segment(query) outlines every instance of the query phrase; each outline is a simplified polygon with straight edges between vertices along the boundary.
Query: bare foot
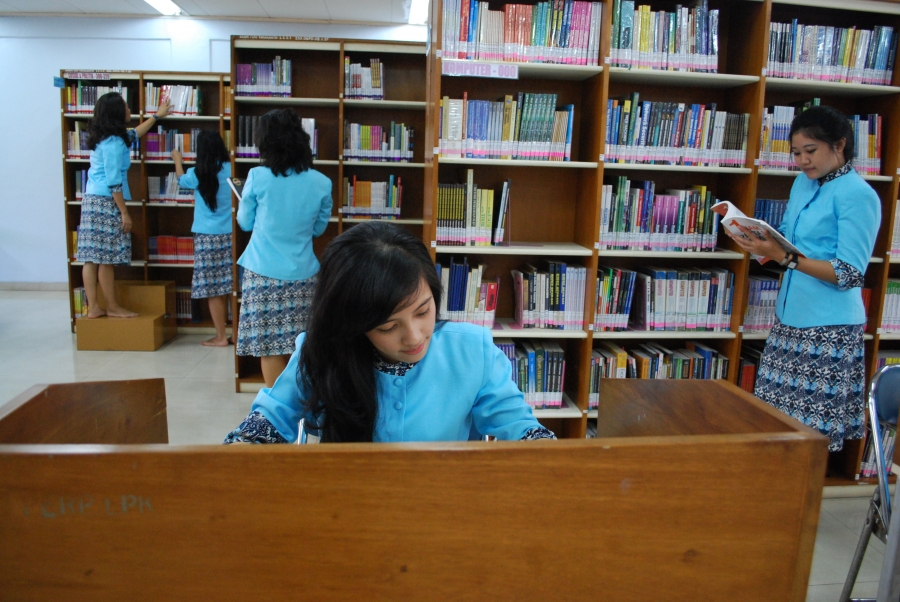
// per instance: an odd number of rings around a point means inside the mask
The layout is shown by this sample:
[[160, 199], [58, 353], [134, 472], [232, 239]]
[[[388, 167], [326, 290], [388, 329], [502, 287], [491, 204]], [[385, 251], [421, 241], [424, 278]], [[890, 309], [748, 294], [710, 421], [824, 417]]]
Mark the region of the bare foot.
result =
[[201, 342], [201, 346], [224, 347], [231, 345], [229, 339], [225, 337], [221, 338], [214, 337], [214, 338]]
[[89, 310], [89, 312], [86, 317], [86, 318], [91, 319], [99, 318], [107, 315], [105, 311], [101, 309], [95, 312]]
[[110, 308], [107, 310], [107, 314], [109, 317], [122, 318], [134, 318], [139, 316], [139, 314], [121, 307], [114, 308]]

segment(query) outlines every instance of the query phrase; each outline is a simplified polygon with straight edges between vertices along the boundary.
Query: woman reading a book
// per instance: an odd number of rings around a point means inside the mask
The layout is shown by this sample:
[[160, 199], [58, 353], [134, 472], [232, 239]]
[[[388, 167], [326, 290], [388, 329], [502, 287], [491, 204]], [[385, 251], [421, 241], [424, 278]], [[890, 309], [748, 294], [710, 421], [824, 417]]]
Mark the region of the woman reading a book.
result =
[[774, 239], [744, 238], [728, 233], [742, 249], [756, 255], [769, 257], [787, 267], [777, 299], [775, 324], [766, 343], [755, 387], [754, 395], [830, 437], [830, 451], [842, 450], [843, 440], [861, 438], [864, 433], [863, 395], [865, 388], [863, 333], [866, 319], [861, 290], [881, 218], [879, 196], [851, 167], [854, 151], [854, 134], [847, 118], [832, 107], [816, 106], [795, 117], [790, 128], [791, 151], [802, 174], [796, 177], [779, 231], [803, 254], [787, 253]]
[[214, 338], [201, 342], [203, 346], [228, 346], [231, 342], [226, 333], [227, 301], [233, 290], [232, 269], [232, 229], [231, 192], [228, 183], [231, 173], [230, 156], [221, 137], [216, 131], [204, 131], [199, 133], [196, 139], [197, 166], [184, 171], [181, 151], [173, 150], [171, 154], [175, 164], [179, 187], [195, 190], [194, 215], [192, 230], [194, 234], [194, 264], [191, 293], [193, 299], [207, 298], [210, 312], [216, 333]]
[[273, 387], [261, 389], [246, 420], [226, 438], [225, 443], [287, 443], [299, 439], [309, 442], [379, 442], [468, 440], [471, 435], [490, 435], [505, 440], [555, 438], [554, 434], [539, 424], [511, 377], [511, 363], [495, 344], [488, 329], [465, 323], [435, 322], [442, 292], [436, 270], [423, 243], [401, 227], [380, 222], [358, 224], [333, 240], [324, 252], [307, 331], [296, 338], [296, 348], [287, 367]]
[[[161, 119], [167, 115], [169, 107], [167, 103], [161, 104], [156, 113], [133, 129], [127, 129], [131, 118], [130, 108], [118, 92], [110, 92], [97, 99], [89, 128], [87, 147], [91, 150], [87, 184], [82, 201], [76, 258], [83, 263], [83, 281], [89, 307], [87, 318], [109, 317], [132, 318], [139, 314], [122, 307], [116, 303], [114, 281], [114, 265], [131, 263], [131, 239], [132, 221], [126, 204], [131, 198], [128, 182], [128, 172], [130, 165], [130, 147]], [[98, 302], [97, 288], [98, 281], [104, 297], [106, 306], [105, 311]]]
[[253, 231], [249, 242], [237, 263], [243, 268], [242, 293], [236, 355], [260, 357], [266, 387], [272, 387], [287, 364], [297, 335], [305, 329], [309, 306], [320, 265], [314, 253], [312, 239], [324, 233], [332, 214], [332, 184], [329, 178], [312, 168], [313, 161], [309, 135], [302, 129], [300, 119], [291, 109], [272, 110], [259, 119], [254, 141], [259, 150], [261, 165], [250, 170], [245, 182], [236, 220], [244, 231]]

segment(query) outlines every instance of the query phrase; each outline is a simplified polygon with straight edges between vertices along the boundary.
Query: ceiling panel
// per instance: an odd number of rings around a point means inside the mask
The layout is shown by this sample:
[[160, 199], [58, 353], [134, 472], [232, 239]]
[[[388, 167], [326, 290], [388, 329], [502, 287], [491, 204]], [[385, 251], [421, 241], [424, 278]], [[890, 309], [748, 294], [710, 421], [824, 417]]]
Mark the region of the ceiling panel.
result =
[[[245, 17], [264, 18], [268, 16], [263, 8], [257, 0], [193, 0], [193, 3], [197, 5], [207, 16], [240, 17]], [[186, 12], [190, 13], [185, 6]], [[179, 0], [174, 0], [177, 4]]]
[[183, 11], [189, 15], [196, 16], [206, 16], [209, 14], [203, 9], [193, 0], [173, 0]]
[[[317, 19], [328, 20], [333, 18], [330, 13], [325, 0], [259, 0], [268, 17], [275, 18], [308, 19]], [[385, 1], [383, 0], [366, 0], [372, 2]]]
[[5, 4], [10, 5], [14, 11], [31, 12], [49, 12], [72, 13], [79, 13], [83, 12], [77, 9], [70, 3], [64, 0], [4, 0]]
[[134, 14], [157, 15], [160, 13], [142, 0], [135, 1], [123, 0], [67, 0], [70, 5], [75, 8], [77, 12], [87, 13], [108, 14]]
[[331, 19], [338, 20], [346, 20], [380, 22], [382, 23], [391, 21], [392, 13], [392, 0], [368, 0], [364, 2], [357, 0], [326, 0]]

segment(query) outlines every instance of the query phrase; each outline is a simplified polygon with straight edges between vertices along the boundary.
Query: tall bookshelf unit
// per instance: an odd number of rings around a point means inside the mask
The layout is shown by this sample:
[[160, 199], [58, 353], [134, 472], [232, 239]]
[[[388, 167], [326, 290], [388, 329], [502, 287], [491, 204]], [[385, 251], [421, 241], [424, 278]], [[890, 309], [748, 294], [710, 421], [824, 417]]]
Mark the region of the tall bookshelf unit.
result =
[[[423, 203], [426, 88], [425, 43], [381, 42], [328, 38], [261, 38], [246, 36], [232, 36], [232, 81], [237, 82], [237, 64], [270, 63], [277, 57], [292, 60], [290, 97], [243, 96], [233, 92], [232, 149], [234, 177], [244, 179], [252, 167], [260, 164], [258, 158], [237, 157], [235, 150], [239, 137], [238, 128], [242, 117], [260, 116], [276, 108], [292, 108], [300, 118], [314, 118], [318, 136], [318, 151], [313, 167], [331, 179], [334, 204], [331, 221], [324, 234], [313, 241], [317, 258], [333, 237], [363, 220], [342, 216], [344, 178], [368, 181], [384, 181], [391, 175], [402, 177], [403, 197], [400, 218], [390, 221], [402, 225], [425, 241], [425, 207]], [[343, 125], [345, 121], [387, 128], [393, 122], [403, 123], [414, 130], [413, 159], [408, 163], [350, 161], [343, 157]], [[384, 100], [344, 99], [344, 57], [367, 65], [372, 58], [381, 59], [384, 79]], [[236, 391], [253, 392], [264, 386], [259, 360], [253, 357], [235, 356]], [[236, 327], [241, 303], [239, 271], [236, 263], [249, 241], [251, 233], [242, 231], [234, 221], [234, 273], [235, 291], [232, 311]], [[235, 213], [238, 205], [234, 197]]]
[[[148, 144], [146, 135], [141, 141], [140, 158], [132, 158], [128, 176], [132, 199], [128, 204], [133, 223], [132, 238], [132, 261], [130, 266], [116, 266], [116, 278], [142, 281], [165, 280], [174, 281], [178, 287], [190, 287], [193, 264], [173, 264], [150, 262], [149, 237], [161, 235], [191, 236], [193, 216], [193, 203], [154, 202], [149, 199], [148, 177], [162, 177], [175, 170], [173, 160], [147, 158]], [[226, 91], [230, 83], [230, 74], [146, 71], [87, 71], [61, 70], [61, 76], [69, 86], [81, 81], [83, 85], [117, 86], [119, 81], [128, 91], [128, 101], [132, 116], [132, 127], [147, 117], [145, 91], [147, 83], [156, 86], [168, 84], [188, 85], [199, 89], [201, 101], [198, 115], [185, 116], [171, 115], [158, 123], [167, 131], [174, 129], [187, 133], [194, 128], [214, 130], [224, 136], [230, 129]], [[89, 169], [89, 158], [69, 158], [67, 151], [68, 133], [74, 131], [76, 122], [86, 126], [93, 112], [67, 112], [67, 91], [64, 87], [61, 92], [62, 145], [71, 327], [75, 332], [75, 312], [74, 289], [83, 285], [81, 263], [76, 261], [72, 235], [80, 223], [81, 200], [76, 197], [76, 172]], [[206, 304], [195, 304], [201, 313], [198, 321], [178, 319], [179, 333], [214, 332]], [[186, 168], [194, 162], [185, 160]]]
[[[518, 63], [519, 80], [442, 76], [443, 0], [432, 1], [428, 64], [429, 77], [425, 158], [425, 239], [438, 259], [448, 254], [487, 264], [487, 278], [501, 278], [497, 337], [554, 338], [566, 350], [565, 390], [568, 408], [536, 411], [541, 421], [564, 437], [584, 437], [588, 419], [597, 415], [588, 409], [590, 355], [603, 339], [625, 345], [654, 340], [668, 347], [680, 347], [686, 341], [701, 341], [729, 357], [729, 380], [736, 383], [742, 346], [748, 340], [765, 338], [764, 332], [744, 335], [742, 323], [747, 303], [749, 276], [760, 268], [722, 233], [715, 253], [616, 251], [598, 249], [602, 185], [623, 174], [633, 180], [654, 180], [658, 190], [706, 185], [717, 198], [730, 200], [746, 214], [753, 215], [756, 198], [788, 198], [794, 174], [759, 170], [761, 120], [764, 107], [817, 97], [849, 114], [883, 114], [882, 175], [866, 177], [882, 200], [882, 225], [866, 275], [866, 286], [873, 289], [866, 335], [867, 374], [873, 374], [878, 349], [900, 349], [900, 336], [881, 336], [879, 329], [887, 279], [900, 277], [900, 259], [888, 255], [900, 176], [900, 69], [895, 68], [891, 87], [766, 78], [770, 23], [799, 19], [801, 23], [864, 27], [887, 25], [900, 29], [900, 4], [876, 1], [841, 3], [836, 0], [709, 0], [709, 8], [719, 10], [719, 73], [693, 73], [610, 67], [613, 0], [603, 0], [599, 66], [595, 67]], [[631, 268], [653, 264], [671, 268], [722, 267], [736, 274], [730, 329], [725, 332], [593, 332], [595, 282], [598, 265]], [[622, 98], [637, 90], [643, 100], [717, 104], [721, 110], [750, 114], [746, 157], [743, 166], [734, 168], [621, 164], [604, 162], [607, 99]], [[440, 158], [439, 153], [440, 100], [443, 96], [495, 101], [518, 91], [557, 93], [558, 105], [575, 104], [575, 121], [571, 163]], [[507, 330], [501, 324], [512, 317], [514, 296], [509, 270], [542, 259], [557, 259], [588, 267], [584, 331]], [[447, 247], [435, 246], [437, 183], [460, 182], [466, 168], [474, 169], [476, 184], [490, 188], [512, 178], [510, 216], [513, 243], [508, 247]], [[856, 480], [864, 444], [855, 440], [830, 458], [831, 484]], [[651, 0], [634, 4], [649, 4], [653, 10], [674, 10], [676, 2]], [[491, 9], [500, 10], [508, 2], [491, 2]], [[517, 4], [535, 4], [530, 0], [520, 0]]]

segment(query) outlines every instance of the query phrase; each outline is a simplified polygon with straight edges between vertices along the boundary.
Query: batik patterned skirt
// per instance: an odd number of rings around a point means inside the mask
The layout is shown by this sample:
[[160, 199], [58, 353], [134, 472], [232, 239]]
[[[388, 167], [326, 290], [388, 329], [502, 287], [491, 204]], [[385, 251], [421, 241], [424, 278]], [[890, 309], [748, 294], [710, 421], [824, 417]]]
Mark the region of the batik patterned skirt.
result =
[[242, 278], [242, 299], [239, 316], [238, 339], [236, 349], [237, 355], [261, 357], [275, 355], [291, 355], [295, 348], [295, 339], [305, 329], [316, 280], [315, 276], [305, 280], [295, 281], [278, 280], [266, 277], [245, 269]]
[[81, 207], [81, 219], [79, 227], [76, 256], [78, 261], [100, 264], [130, 264], [132, 255], [130, 233], [123, 232], [121, 214], [112, 197], [90, 194], [84, 194]]
[[233, 292], [232, 263], [232, 233], [220, 234], [208, 234], [194, 233], [194, 266], [191, 295], [195, 299], [229, 295]]
[[787, 326], [777, 321], [767, 340], [760, 365], [754, 393], [760, 399], [830, 438], [829, 451], [841, 450], [844, 439], [860, 439], [865, 431], [864, 409], [865, 374], [864, 361], [863, 325], [853, 325], [798, 328]]

